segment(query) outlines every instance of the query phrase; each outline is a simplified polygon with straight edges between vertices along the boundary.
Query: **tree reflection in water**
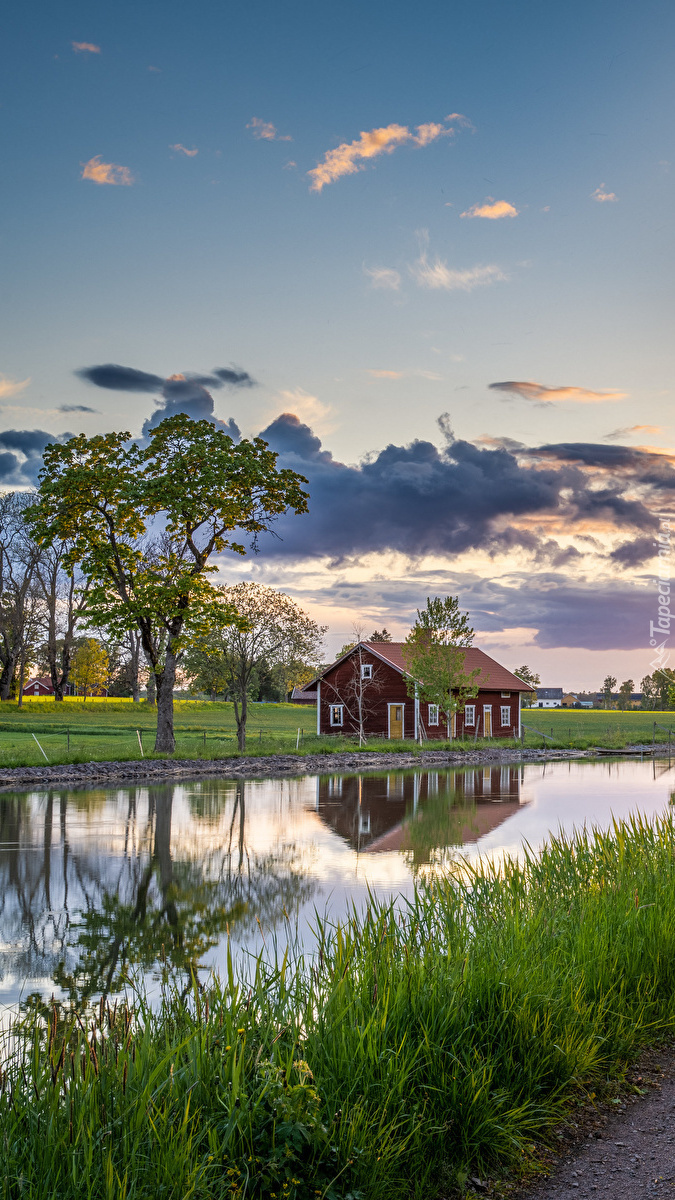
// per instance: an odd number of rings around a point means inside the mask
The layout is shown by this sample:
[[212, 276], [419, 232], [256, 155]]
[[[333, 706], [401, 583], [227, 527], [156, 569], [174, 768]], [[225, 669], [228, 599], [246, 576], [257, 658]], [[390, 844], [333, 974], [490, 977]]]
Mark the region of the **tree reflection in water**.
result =
[[[119, 992], [130, 972], [150, 972], [160, 964], [189, 978], [207, 951], [231, 928], [241, 940], [261, 924], [274, 925], [285, 912], [291, 915], [312, 896], [313, 885], [298, 866], [296, 849], [292, 844], [266, 855], [252, 854], [247, 843], [246, 782], [240, 781], [230, 787], [217, 783], [191, 784], [190, 803], [193, 819], [187, 836], [172, 840], [175, 788], [172, 784], [116, 792], [117, 808], [112, 824], [101, 811], [112, 796], [103, 792], [50, 792], [39, 797], [42, 820], [37, 825], [35, 796], [0, 795], [0, 919], [5, 950], [0, 956], [0, 980], [8, 973], [23, 979], [52, 979], [79, 1012], [95, 995]], [[88, 821], [104, 818], [103, 835], [81, 838], [69, 828], [68, 817], [73, 813]], [[124, 798], [127, 804], [122, 823], [115, 819]], [[55, 835], [55, 806], [59, 814], [58, 840]]]

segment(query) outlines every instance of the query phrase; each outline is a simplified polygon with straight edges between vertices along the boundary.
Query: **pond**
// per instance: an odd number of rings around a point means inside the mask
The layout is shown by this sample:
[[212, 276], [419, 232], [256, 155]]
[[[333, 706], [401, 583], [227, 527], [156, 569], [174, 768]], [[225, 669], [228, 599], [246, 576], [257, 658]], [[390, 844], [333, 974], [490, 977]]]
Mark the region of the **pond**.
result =
[[127, 972], [144, 975], [151, 994], [160, 962], [183, 969], [194, 963], [224, 971], [228, 940], [244, 969], [249, 954], [272, 953], [290, 937], [308, 946], [317, 912], [338, 919], [371, 891], [381, 897], [407, 896], [417, 880], [448, 868], [462, 858], [522, 853], [523, 842], [539, 847], [553, 831], [595, 824], [603, 827], [636, 811], [649, 816], [667, 810], [675, 780], [669, 761], [575, 761], [453, 770], [310, 776], [279, 780], [213, 780], [80, 790], [62, 789], [0, 793], [0, 1007], [15, 1009], [32, 994], [62, 997], [80, 1005], [101, 992], [119, 991]]

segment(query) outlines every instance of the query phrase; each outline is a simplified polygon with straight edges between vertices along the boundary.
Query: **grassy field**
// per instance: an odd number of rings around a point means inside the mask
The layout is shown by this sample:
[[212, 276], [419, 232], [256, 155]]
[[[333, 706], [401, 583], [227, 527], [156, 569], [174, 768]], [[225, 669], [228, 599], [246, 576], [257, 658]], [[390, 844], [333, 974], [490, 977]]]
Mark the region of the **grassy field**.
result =
[[616, 1096], [628, 1062], [675, 1030], [675, 822], [671, 814], [648, 824], [639, 818], [610, 830], [557, 839], [523, 863], [487, 864], [418, 887], [403, 913], [373, 900], [341, 928], [318, 923], [316, 944], [309, 959], [286, 959], [274, 970], [260, 963], [250, 986], [239, 982], [230, 965], [228, 977], [201, 990], [166, 979], [164, 1007], [154, 1012], [132, 993], [128, 1003], [100, 1003], [96, 1015], [55, 1010], [28, 1016], [5, 1054], [0, 1085], [1, 1200], [311, 1200], [433, 1200], [455, 1194], [474, 1175], [522, 1173], [565, 1115], [602, 1093]]
[[[12, 702], [0, 703], [0, 766], [37, 765], [46, 761], [57, 763], [139, 759], [152, 756], [156, 718], [155, 709], [125, 700], [67, 700], [60, 705], [49, 699], [25, 699], [21, 710]], [[619, 749], [632, 742], [668, 742], [671, 728], [675, 746], [675, 713], [560, 710], [524, 710], [524, 746], [586, 749], [594, 745]], [[300, 753], [348, 751], [358, 748], [357, 740], [340, 737], [315, 737], [315, 708], [286, 704], [253, 704], [249, 713], [247, 754]], [[237, 754], [236, 734], [233, 707], [230, 703], [178, 699], [175, 706], [176, 758], [221, 758]], [[414, 750], [414, 743], [370, 739], [368, 750]], [[493, 743], [469, 739], [450, 743], [433, 741], [430, 745], [468, 751]]]

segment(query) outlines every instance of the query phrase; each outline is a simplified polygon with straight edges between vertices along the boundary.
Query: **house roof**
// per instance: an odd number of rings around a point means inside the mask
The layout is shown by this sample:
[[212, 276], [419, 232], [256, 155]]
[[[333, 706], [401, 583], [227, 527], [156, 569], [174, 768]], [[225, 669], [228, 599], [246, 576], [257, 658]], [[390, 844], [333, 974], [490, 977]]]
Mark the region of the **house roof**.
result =
[[564, 693], [562, 687], [554, 687], [552, 688], [537, 688], [536, 692], [538, 699], [542, 700], [551, 699], [561, 699]]
[[24, 683], [24, 690], [30, 686], [34, 686], [37, 684], [52, 689], [51, 677], [44, 677], [36, 677], [29, 680]]
[[[495, 660], [476, 647], [468, 647], [465, 651], [464, 671], [470, 673], [477, 669], [480, 673], [475, 680], [479, 688], [501, 691], [528, 692], [531, 688]], [[322, 678], [340, 662], [344, 661], [357, 650], [359, 645], [392, 666], [402, 674], [406, 671], [403, 655], [404, 642], [360, 642], [323, 671], [319, 676], [306, 686], [307, 690], [316, 687], [317, 680]]]

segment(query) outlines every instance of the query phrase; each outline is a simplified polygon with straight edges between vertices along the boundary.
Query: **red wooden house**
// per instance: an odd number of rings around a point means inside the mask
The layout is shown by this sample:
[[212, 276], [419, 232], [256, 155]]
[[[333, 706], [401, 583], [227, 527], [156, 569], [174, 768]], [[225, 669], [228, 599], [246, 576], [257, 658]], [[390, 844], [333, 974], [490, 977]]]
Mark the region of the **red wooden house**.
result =
[[520, 735], [520, 696], [532, 690], [513, 674], [478, 648], [470, 647], [465, 652], [464, 671], [469, 674], [478, 669], [477, 694], [453, 715], [450, 728], [437, 706], [410, 696], [406, 685], [402, 643], [359, 642], [352, 650], [342, 656], [306, 687], [317, 692], [317, 734], [358, 734], [360, 725], [367, 736], [384, 738], [513, 737]]

